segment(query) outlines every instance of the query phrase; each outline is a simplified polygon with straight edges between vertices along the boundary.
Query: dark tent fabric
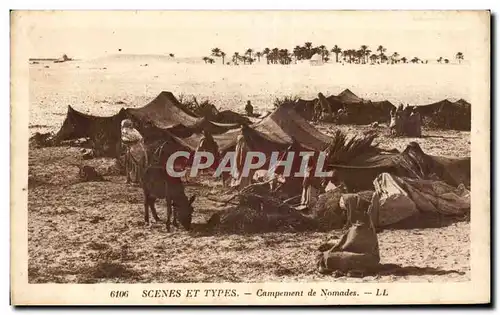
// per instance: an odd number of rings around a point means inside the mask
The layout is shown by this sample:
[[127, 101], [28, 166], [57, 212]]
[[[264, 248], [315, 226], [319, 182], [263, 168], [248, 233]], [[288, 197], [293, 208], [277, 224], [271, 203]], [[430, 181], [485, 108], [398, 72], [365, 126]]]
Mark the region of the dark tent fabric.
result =
[[316, 98], [317, 99], [309, 100], [299, 99], [294, 102], [285, 103], [281, 106], [280, 107], [292, 108], [298, 113], [305, 119], [310, 121], [313, 120], [314, 114], [314, 108], [316, 103], [318, 99]]
[[336, 113], [341, 109], [345, 107], [345, 103], [342, 103], [342, 102], [337, 96], [333, 95], [326, 97], [326, 98], [333, 113]]
[[[286, 107], [293, 107], [301, 116], [307, 120], [313, 120], [316, 101], [321, 100], [323, 111], [327, 113], [331, 111], [333, 114], [333, 122], [340, 124], [369, 124], [376, 121], [380, 123], [385, 123], [390, 121], [390, 111], [395, 107], [390, 101], [376, 101], [364, 100], [355, 95], [351, 90], [347, 89], [339, 94], [326, 97], [320, 97], [313, 100], [308, 100], [298, 99], [295, 103], [283, 105]], [[341, 108], [345, 111], [341, 116], [338, 113]], [[329, 107], [330, 110], [325, 110], [324, 107]]]
[[386, 100], [382, 101], [378, 101], [364, 100], [356, 95], [348, 89], [347, 89], [336, 96], [331, 96], [328, 100], [334, 107], [334, 112], [338, 111], [339, 108], [343, 108], [345, 113], [337, 118], [336, 122], [342, 124], [369, 124], [376, 121], [382, 123], [390, 121], [390, 112], [395, 106], [390, 102]]
[[470, 109], [471, 105], [471, 104], [465, 100], [463, 99], [459, 99], [459, 100], [455, 102], [455, 104], [460, 106], [469, 107]]
[[396, 108], [388, 101], [374, 102], [368, 101], [361, 103], [353, 103], [349, 104], [344, 107], [345, 111], [344, 114], [338, 117], [337, 123], [342, 124], [360, 124], [364, 125], [374, 122], [384, 123], [389, 122], [390, 118], [390, 113], [391, 109]]
[[220, 123], [231, 124], [244, 125], [248, 125], [252, 124], [251, 120], [249, 118], [230, 110], [225, 110], [218, 112], [218, 113], [213, 120], [213, 122]]
[[194, 112], [188, 109], [184, 105], [181, 109], [191, 116], [195, 117], [204, 118], [214, 123], [240, 125], [247, 124], [247, 125], [252, 123], [250, 119], [240, 114], [230, 110], [226, 110], [220, 111], [212, 104], [205, 102], [198, 104], [195, 100], [195, 103], [197, 106]]
[[[234, 149], [236, 145], [237, 137], [242, 134], [241, 128], [239, 129], [231, 130], [223, 134], [213, 135], [213, 137], [219, 148], [219, 152], [226, 152]], [[189, 147], [192, 151], [196, 150], [203, 136], [202, 134], [196, 133], [188, 137], [184, 138], [176, 138], [176, 140], [184, 145]]]
[[[219, 147], [219, 152], [224, 152], [229, 151], [235, 147], [239, 135], [243, 135], [248, 141], [250, 136], [257, 147], [260, 142], [254, 139], [262, 139], [262, 144], [266, 143], [270, 145], [274, 145], [276, 149], [280, 148], [284, 148], [296, 141], [299, 145], [305, 149], [315, 151], [323, 151], [329, 144], [332, 138], [322, 133], [309, 123], [292, 109], [287, 107], [280, 107], [261, 121], [249, 126], [235, 130], [231, 130], [225, 133], [212, 136]], [[203, 136], [200, 134], [194, 134], [191, 136], [180, 140], [194, 150]], [[262, 149], [256, 149], [265, 152], [264, 145], [262, 145]], [[246, 129], [246, 133], [242, 132]]]
[[390, 113], [391, 110], [395, 108], [395, 106], [390, 102], [386, 100], [384, 101], [379, 101], [371, 102], [371, 101], [368, 103], [376, 109], [380, 111], [385, 115], [386, 113]]
[[372, 156], [352, 160], [348, 165], [330, 165], [336, 172], [338, 177], [343, 181], [349, 189], [359, 191], [370, 190], [374, 179], [381, 173], [390, 173], [402, 177], [422, 179], [438, 179], [444, 181], [448, 184], [456, 187], [460, 184], [464, 184], [466, 187], [470, 187], [470, 157], [464, 158], [450, 158], [425, 154], [416, 142], [411, 142], [403, 152], [394, 154], [375, 154]]
[[317, 151], [323, 151], [329, 144], [332, 138], [322, 133], [309, 123], [292, 109], [284, 107], [280, 107], [267, 117], [261, 121], [252, 126], [252, 128], [270, 137], [269, 138], [278, 143], [292, 144], [294, 138], [303, 148]]
[[88, 138], [92, 141], [95, 152], [97, 156], [108, 156], [115, 157], [119, 155], [120, 151], [121, 131], [120, 126], [121, 122], [125, 117], [125, 110], [122, 109], [115, 115], [107, 117], [95, 116], [82, 113], [68, 106], [67, 114], [62, 126], [54, 138], [54, 142], [84, 138]]
[[173, 134], [180, 137], [185, 137], [189, 136], [194, 132], [208, 131], [212, 134], [218, 134], [226, 132], [230, 129], [239, 127], [235, 124], [229, 124], [215, 123], [203, 118], [196, 117], [177, 100], [171, 92], [162, 91], [156, 98], [141, 108], [126, 108], [127, 116], [133, 120], [141, 134], [146, 138], [155, 138], [162, 134], [164, 130], [168, 130]]
[[342, 103], [345, 104], [361, 103], [365, 101], [361, 98], [360, 98], [351, 91], [349, 89], [345, 89], [345, 90], [338, 94], [336, 98]]
[[471, 130], [471, 104], [462, 99], [455, 102], [452, 102], [446, 99], [441, 101], [425, 105], [417, 105], [415, 108], [420, 114], [424, 121], [424, 125], [431, 127], [446, 129], [465, 130]]
[[79, 112], [69, 106], [67, 115], [62, 127], [53, 139], [57, 142], [81, 138], [90, 138], [98, 156], [116, 156], [120, 155], [121, 131], [121, 121], [126, 118], [132, 119], [136, 128], [144, 138], [146, 143], [152, 143], [159, 140], [172, 140], [185, 148], [185, 143], [181, 142], [180, 138], [187, 137], [197, 132], [207, 131], [213, 134], [220, 134], [240, 126], [236, 124], [229, 124], [213, 122], [203, 118], [195, 117], [193, 113], [179, 102], [170, 92], [161, 92], [156, 98], [146, 105], [140, 108], [133, 108], [121, 109], [116, 115], [108, 117], [93, 116]]

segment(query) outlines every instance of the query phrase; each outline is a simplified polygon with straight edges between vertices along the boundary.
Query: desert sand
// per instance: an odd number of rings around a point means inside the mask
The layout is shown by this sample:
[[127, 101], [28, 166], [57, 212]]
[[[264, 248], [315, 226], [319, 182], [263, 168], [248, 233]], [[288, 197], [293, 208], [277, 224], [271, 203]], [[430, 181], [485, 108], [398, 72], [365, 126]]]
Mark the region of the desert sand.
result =
[[[362, 277], [341, 277], [323, 276], [316, 272], [314, 260], [317, 248], [330, 233], [267, 233], [248, 235], [198, 235], [178, 229], [168, 234], [162, 224], [144, 227], [142, 193], [141, 188], [125, 184], [125, 177], [108, 173], [105, 182], [79, 182], [77, 164], [90, 164], [102, 171], [108, 170], [109, 161], [102, 159], [83, 161], [79, 148], [56, 147], [29, 150], [29, 200], [28, 208], [29, 244], [29, 283], [136, 282], [257, 282], [268, 281], [433, 282], [466, 281], [470, 279], [470, 222], [466, 219], [441, 226], [403, 230], [389, 229], [379, 233], [382, 263], [395, 263], [407, 268], [405, 273]], [[179, 98], [196, 96], [198, 100], [208, 99], [220, 108], [242, 112], [246, 100], [251, 100], [256, 112], [272, 111], [274, 99], [292, 95], [307, 99], [314, 98], [319, 91], [326, 95], [338, 93], [347, 88], [363, 98], [374, 100], [387, 99], [393, 103], [426, 104], [446, 98], [469, 100], [469, 66], [452, 64], [446, 65], [352, 65], [330, 64], [312, 67], [308, 64], [268, 65], [263, 62], [254, 65], [226, 66], [219, 64], [188, 63], [150, 56], [139, 58], [107, 58], [59, 63], [43, 63], [30, 65], [30, 133], [56, 131], [62, 124], [68, 104], [80, 111], [97, 115], [112, 115], [122, 107], [138, 107], [144, 105], [162, 91], [170, 91]], [[411, 141], [418, 141], [425, 153], [461, 157], [470, 156], [470, 132], [423, 130], [423, 138], [388, 138], [382, 134], [377, 140], [383, 148], [403, 149]], [[203, 223], [214, 213], [221, 210], [221, 204], [214, 201], [221, 193], [220, 183], [210, 186], [208, 177], [186, 185], [188, 196], [196, 194], [194, 223]], [[369, 126], [337, 126], [321, 124], [317, 128], [328, 133], [338, 128], [351, 134], [364, 132]], [[160, 217], [165, 217], [164, 203], [158, 205]]]

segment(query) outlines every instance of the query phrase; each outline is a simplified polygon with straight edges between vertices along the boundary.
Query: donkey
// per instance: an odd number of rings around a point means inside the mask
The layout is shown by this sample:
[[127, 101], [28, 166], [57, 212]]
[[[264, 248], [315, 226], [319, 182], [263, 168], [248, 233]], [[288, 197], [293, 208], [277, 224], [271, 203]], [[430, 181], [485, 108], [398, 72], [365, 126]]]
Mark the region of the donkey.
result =
[[155, 207], [155, 203], [156, 199], [166, 199], [167, 213], [166, 229], [170, 233], [170, 224], [173, 209], [173, 223], [174, 227], [178, 227], [177, 218], [179, 218], [180, 223], [186, 230], [190, 230], [193, 210], [192, 204], [195, 199], [194, 195], [188, 199], [185, 193], [182, 181], [179, 177], [169, 177], [165, 168], [160, 166], [149, 166], [145, 171], [143, 177], [144, 206], [145, 214], [145, 223], [149, 225], [149, 208], [154, 218], [158, 222], [162, 222], [158, 216]]

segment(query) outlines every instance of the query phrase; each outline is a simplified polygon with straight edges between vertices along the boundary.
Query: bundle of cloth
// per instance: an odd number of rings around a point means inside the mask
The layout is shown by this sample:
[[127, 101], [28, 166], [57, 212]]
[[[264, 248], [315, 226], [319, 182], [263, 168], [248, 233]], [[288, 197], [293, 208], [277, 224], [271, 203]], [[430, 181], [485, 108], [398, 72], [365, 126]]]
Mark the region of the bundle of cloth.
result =
[[[410, 218], [416, 218], [420, 215], [427, 214], [434, 214], [438, 216], [451, 216], [460, 217], [470, 213], [470, 191], [462, 184], [456, 187], [450, 185], [440, 180], [426, 180], [401, 177], [388, 173], [382, 173], [373, 180], [374, 190], [370, 190], [358, 192], [360, 205], [356, 208], [370, 208], [370, 214], [373, 225], [378, 228], [389, 226]], [[315, 213], [322, 212], [334, 212], [342, 208], [343, 216], [346, 220], [345, 226], [355, 222], [355, 219], [349, 220], [348, 216], [356, 216], [356, 210], [349, 210], [343, 197], [348, 194], [341, 184], [333, 188], [343, 196], [335, 198], [335, 194], [328, 194], [328, 186], [322, 191], [305, 187], [302, 198], [301, 208], [311, 208]], [[335, 204], [322, 202], [318, 202], [325, 198], [336, 199]], [[317, 209], [324, 207], [329, 207], [329, 209]], [[334, 186], [330, 181], [329, 185]], [[334, 226], [339, 224], [330, 224]]]
[[462, 183], [457, 187], [453, 187], [442, 181], [436, 180], [428, 180], [405, 178], [400, 177], [387, 173], [381, 173], [373, 182], [375, 190], [371, 202], [371, 215], [373, 223], [376, 227], [384, 227], [393, 224], [422, 213], [433, 213], [443, 215], [453, 215], [457, 216], [466, 214], [470, 212], [470, 192]]

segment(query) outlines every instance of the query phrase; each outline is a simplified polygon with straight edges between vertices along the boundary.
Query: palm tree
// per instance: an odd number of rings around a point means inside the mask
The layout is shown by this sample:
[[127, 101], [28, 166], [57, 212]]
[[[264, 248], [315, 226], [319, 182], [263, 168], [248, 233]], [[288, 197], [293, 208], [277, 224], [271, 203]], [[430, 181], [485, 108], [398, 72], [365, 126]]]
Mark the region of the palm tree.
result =
[[372, 64], [375, 64], [377, 62], [378, 56], [379, 55], [373, 54], [372, 53], [370, 57], [369, 57], [371, 61]]
[[342, 59], [343, 57], [344, 62], [347, 62], [348, 57], [349, 53], [349, 50], [343, 50], [341, 54], [342, 54]]
[[294, 49], [293, 50], [293, 55], [295, 56], [296, 60], [297, 62], [297, 60], [301, 60], [302, 58], [302, 53], [303, 55], [302, 48], [303, 47], [301, 47], [297, 45], [296, 45]]
[[259, 50], [257, 53], [256, 51], [256, 55], [258, 59], [259, 64], [260, 62], [260, 58], [262, 55], [262, 54]]
[[325, 62], [329, 60], [330, 51], [324, 45], [320, 45], [318, 48], [318, 52], [321, 56], [322, 57], [322, 61]]
[[252, 55], [253, 49], [250, 48], [246, 50], [245, 54], [249, 56], [249, 58], [252, 58]]
[[407, 58], [406, 57], [402, 57], [401, 60], [404, 64], [405, 63], [407, 62]]
[[324, 58], [328, 52], [328, 50], [326, 50], [326, 46], [325, 45], [321, 45], [317, 47], [317, 52], [321, 55], [322, 59], [322, 62], [324, 62]]
[[439, 59], [437, 59], [437, 62], [440, 63], [443, 61], [443, 57], [439, 57]]
[[226, 53], [225, 53], [218, 48], [214, 48], [213, 50], [212, 48], [212, 56], [217, 57], [222, 57], [222, 64], [224, 64], [224, 58], [226, 55]]
[[281, 64], [289, 64], [291, 60], [289, 56], [288, 50], [286, 49], [279, 49], [277, 53], [279, 62]]
[[324, 62], [329, 62], [327, 61], [331, 59], [329, 57], [330, 55], [330, 51], [327, 49], [326, 48], [323, 52], [322, 57], [323, 55]]
[[398, 59], [399, 55], [397, 52], [394, 52], [391, 57], [391, 63], [398, 63]]
[[221, 50], [219, 48], [215, 48], [213, 49], [212, 50], [211, 55], [215, 57], [220, 57]]
[[311, 42], [307, 42], [304, 44], [305, 54], [305, 59], [310, 59], [314, 53], [312, 50], [312, 44]]
[[383, 56], [387, 49], [381, 45], [379, 45], [377, 49], [377, 52], [379, 52], [379, 54], [381, 57]]
[[366, 49], [365, 52], [366, 63], [368, 63], [368, 60], [372, 51], [370, 49]]
[[348, 49], [347, 51], [344, 51], [344, 53], [347, 57], [348, 58], [347, 62], [352, 63], [356, 56], [354, 55], [356, 55], [356, 51], [352, 49]]
[[456, 57], [456, 58], [459, 62], [460, 65], [461, 63], [461, 62], [464, 58], [464, 56], [462, 52], [457, 52]]
[[355, 52], [355, 56], [357, 60], [358, 65], [359, 64], [363, 63], [364, 65], [364, 58], [365, 60], [364, 56], [365, 52], [361, 49], [360, 49]]
[[240, 58], [240, 56], [238, 52], [234, 52], [232, 59], [233, 63], [236, 65], [238, 65], [238, 62]]
[[206, 64], [209, 60], [211, 58], [207, 57], [203, 57], [202, 59], [205, 63]]
[[335, 54], [336, 56], [336, 60], [337, 64], [339, 62], [338, 59], [338, 55], [342, 52], [341, 48], [336, 45], [332, 48], [331, 52]]
[[362, 55], [362, 63], [365, 63], [365, 56], [367, 55], [366, 52], [368, 48], [368, 46], [366, 45], [361, 45], [360, 50], [360, 51]]
[[224, 59], [226, 55], [226, 53], [222, 51], [221, 50], [220, 55], [222, 58], [222, 63], [224, 66]]
[[278, 63], [279, 57], [279, 49], [277, 48], [273, 48], [271, 52], [272, 57], [271, 62], [275, 64]]
[[269, 60], [270, 60], [269, 58], [270, 50], [269, 48], [265, 48], [262, 53], [262, 54], [266, 56], [267, 65], [268, 63], [269, 65]]
[[414, 57], [411, 61], [413, 63], [418, 63], [419, 62], [419, 58], [418, 57]]
[[211, 64], [213, 64], [215, 62], [213, 58], [208, 58], [208, 62]]

